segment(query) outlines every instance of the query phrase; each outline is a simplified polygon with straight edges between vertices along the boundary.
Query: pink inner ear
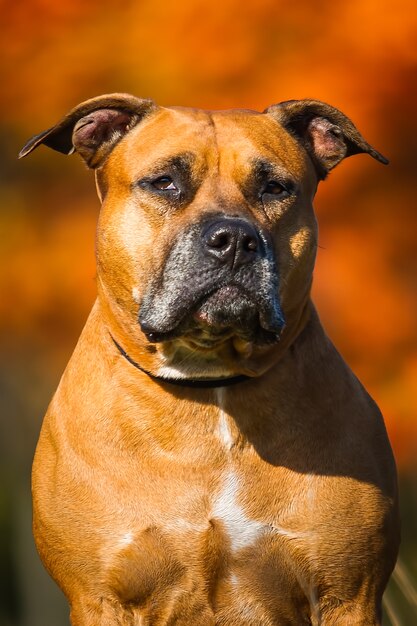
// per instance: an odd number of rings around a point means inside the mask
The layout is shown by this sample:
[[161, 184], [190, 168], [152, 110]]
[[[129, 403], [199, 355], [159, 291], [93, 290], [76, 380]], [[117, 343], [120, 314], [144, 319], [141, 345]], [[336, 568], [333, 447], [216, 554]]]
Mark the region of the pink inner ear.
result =
[[123, 133], [127, 131], [132, 115], [126, 112], [113, 109], [100, 109], [80, 119], [74, 127], [73, 136], [74, 148], [96, 148], [101, 144], [111, 139], [114, 132], [118, 132]]
[[347, 147], [344, 141], [343, 134], [339, 127], [333, 124], [325, 118], [318, 117], [313, 119], [308, 126], [308, 133], [313, 149], [315, 155], [320, 162], [328, 169], [335, 165], [346, 156]]

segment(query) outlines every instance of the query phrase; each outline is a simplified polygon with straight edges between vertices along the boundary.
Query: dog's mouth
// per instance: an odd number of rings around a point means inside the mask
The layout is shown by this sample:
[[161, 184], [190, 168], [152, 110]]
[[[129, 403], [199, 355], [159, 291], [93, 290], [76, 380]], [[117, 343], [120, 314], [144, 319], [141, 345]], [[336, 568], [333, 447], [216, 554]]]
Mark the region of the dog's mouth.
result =
[[207, 351], [213, 350], [233, 338], [259, 345], [272, 344], [278, 342], [285, 323], [278, 301], [268, 303], [267, 307], [260, 296], [257, 301], [255, 294], [251, 294], [236, 284], [228, 284], [215, 289], [192, 304], [172, 328], [166, 329], [149, 326], [144, 316], [140, 316], [141, 327], [150, 342], [156, 343], [180, 338], [192, 348]]

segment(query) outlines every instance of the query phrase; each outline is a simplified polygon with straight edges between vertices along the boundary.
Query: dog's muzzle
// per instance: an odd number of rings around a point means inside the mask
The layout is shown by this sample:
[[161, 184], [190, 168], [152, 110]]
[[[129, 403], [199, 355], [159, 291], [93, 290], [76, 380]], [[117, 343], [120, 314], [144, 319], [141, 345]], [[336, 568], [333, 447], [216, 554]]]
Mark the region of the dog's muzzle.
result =
[[259, 344], [272, 343], [278, 340], [284, 325], [284, 319], [279, 302], [278, 287], [278, 274], [271, 240], [267, 232], [245, 219], [218, 216], [199, 224], [193, 225], [179, 236], [173, 245], [161, 273], [148, 287], [140, 307], [139, 321], [142, 329], [150, 341], [162, 341], [181, 336], [191, 337], [205, 348], [235, 335]]

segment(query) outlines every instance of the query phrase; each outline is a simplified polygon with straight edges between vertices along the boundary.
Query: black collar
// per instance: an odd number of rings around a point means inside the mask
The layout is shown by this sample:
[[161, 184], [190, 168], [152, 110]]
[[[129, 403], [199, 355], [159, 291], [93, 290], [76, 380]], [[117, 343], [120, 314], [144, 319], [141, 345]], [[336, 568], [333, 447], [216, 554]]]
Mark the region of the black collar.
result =
[[200, 389], [207, 388], [216, 388], [234, 385], [251, 379], [251, 377], [244, 375], [239, 375], [227, 378], [209, 379], [203, 379], [199, 378], [193, 379], [182, 379], [159, 377], [154, 375], [140, 366], [137, 362], [132, 359], [116, 341], [113, 337], [111, 337], [115, 345], [120, 353], [128, 362], [151, 378], [153, 380], [159, 383], [167, 383], [172, 385], [190, 388], [196, 388]]

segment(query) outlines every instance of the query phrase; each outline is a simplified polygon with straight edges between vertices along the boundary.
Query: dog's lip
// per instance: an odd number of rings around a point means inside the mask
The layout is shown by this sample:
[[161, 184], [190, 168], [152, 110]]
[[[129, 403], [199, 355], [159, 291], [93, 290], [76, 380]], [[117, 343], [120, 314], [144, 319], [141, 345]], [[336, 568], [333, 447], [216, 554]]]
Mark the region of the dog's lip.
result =
[[178, 335], [178, 331], [183, 324], [183, 321], [190, 316], [190, 310], [191, 312], [191, 317], [195, 317], [196, 321], [198, 318], [198, 310], [206, 300], [210, 298], [215, 293], [225, 286], [216, 287], [200, 295], [200, 296], [191, 306], [189, 311], [174, 325], [172, 327], [162, 331], [150, 325], [139, 316], [139, 323], [142, 331], [150, 341], [155, 343], [168, 340]]
[[[139, 321], [142, 331], [151, 342], [155, 343], [172, 339], [182, 334], [181, 332], [183, 324], [186, 319], [191, 319], [198, 323], [202, 323], [205, 327], [210, 327], [211, 333], [216, 334], [224, 334], [226, 327], [217, 327], [210, 324], [205, 314], [200, 308], [215, 294], [221, 292], [231, 295], [232, 289], [235, 293], [238, 288], [234, 285], [227, 284], [216, 287], [202, 294], [192, 305], [185, 315], [171, 328], [162, 331], [149, 325], [139, 317]], [[190, 334], [186, 330], [186, 334]]]
[[210, 318], [210, 314], [204, 309], [204, 305], [210, 302], [211, 298], [215, 298], [218, 304], [225, 300], [231, 300], [240, 298], [244, 299], [253, 306], [259, 328], [270, 335], [268, 342], [274, 335], [277, 341], [285, 325], [285, 321], [280, 307], [277, 301], [271, 300], [269, 309], [262, 305], [262, 301], [257, 300], [256, 295], [249, 292], [245, 288], [233, 283], [228, 283], [212, 291], [198, 302], [194, 308], [192, 318], [214, 333], [219, 333], [229, 330], [231, 334], [245, 335], [245, 328], [228, 323], [223, 324], [218, 322], [213, 324]]
[[[139, 318], [140, 327], [150, 343], [158, 343], [172, 340], [178, 338], [182, 338], [196, 347], [207, 350], [224, 343], [233, 337], [239, 337], [246, 338], [247, 333], [244, 328], [235, 327], [231, 324], [220, 325], [211, 323], [206, 311], [202, 310], [203, 305], [213, 296], [217, 296], [221, 299], [242, 296], [247, 298], [256, 307], [258, 314], [258, 324], [263, 336], [263, 343], [270, 344], [278, 342], [285, 323], [284, 318], [279, 307], [271, 307], [272, 312], [263, 311], [256, 302], [254, 297], [238, 285], [229, 283], [213, 289], [200, 297], [176, 325], [166, 331], [151, 327]], [[190, 328], [184, 327], [186, 320], [191, 320], [197, 325]]]

